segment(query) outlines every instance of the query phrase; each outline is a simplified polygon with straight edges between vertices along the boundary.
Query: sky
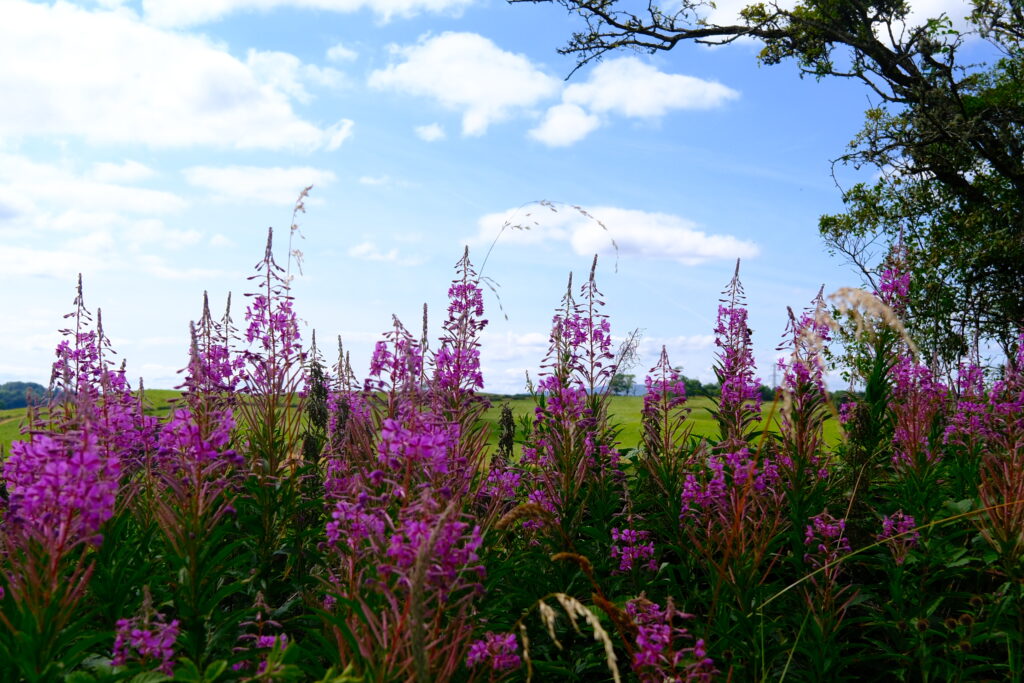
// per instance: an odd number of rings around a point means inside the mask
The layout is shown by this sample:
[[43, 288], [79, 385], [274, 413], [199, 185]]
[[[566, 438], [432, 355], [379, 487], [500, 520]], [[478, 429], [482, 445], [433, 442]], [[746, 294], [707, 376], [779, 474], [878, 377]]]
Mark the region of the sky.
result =
[[[859, 130], [872, 93], [855, 81], [800, 79], [795, 65], [759, 66], [752, 41], [714, 48], [686, 45], [653, 55], [621, 51], [572, 73], [576, 60], [556, 52], [583, 23], [556, 4], [507, 4], [502, 0], [0, 0], [0, 290], [3, 294], [0, 381], [48, 382], [53, 354], [81, 272], [87, 308], [101, 311], [106, 332], [132, 378], [142, 377], [149, 388], [174, 388], [187, 359], [189, 323], [200, 315], [204, 290], [216, 312], [233, 293], [233, 318], [241, 322], [254, 264], [263, 256], [268, 226], [275, 229], [275, 258], [285, 265], [291, 248], [303, 254], [291, 287], [305, 340], [315, 331], [330, 360], [340, 334], [358, 375], [364, 376], [373, 344], [397, 316], [418, 336], [425, 302], [433, 339], [439, 336], [454, 266], [468, 245], [471, 260], [496, 287], [486, 292], [482, 361], [488, 391], [523, 392], [527, 370], [535, 378], [547, 348], [551, 318], [572, 272], [580, 283], [598, 254], [597, 278], [616, 337], [639, 331], [638, 381], [654, 365], [663, 345], [685, 374], [710, 382], [715, 352], [713, 330], [719, 297], [740, 259], [760, 375], [769, 383], [788, 308], [803, 309], [818, 291], [862, 284], [852, 268], [826, 252], [817, 230], [818, 216], [842, 210], [840, 187], [865, 177], [831, 163]], [[913, 16], [966, 15], [967, 0], [915, 0]], [[312, 185], [296, 234], [289, 234], [294, 204], [302, 188]], [[729, 21], [744, 2], [720, 0], [711, 20]]]

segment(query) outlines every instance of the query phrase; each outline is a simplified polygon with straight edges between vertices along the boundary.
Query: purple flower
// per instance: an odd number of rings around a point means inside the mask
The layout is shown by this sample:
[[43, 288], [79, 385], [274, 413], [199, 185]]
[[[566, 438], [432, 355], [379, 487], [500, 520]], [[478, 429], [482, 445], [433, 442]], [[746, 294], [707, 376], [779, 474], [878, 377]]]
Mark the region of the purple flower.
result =
[[498, 672], [515, 669], [521, 666], [521, 659], [518, 653], [518, 641], [513, 633], [502, 633], [486, 632], [484, 638], [473, 642], [470, 646], [466, 661], [467, 668], [473, 668], [480, 665], [489, 666], [491, 670]]
[[448, 291], [449, 302], [447, 318], [443, 326], [445, 333], [441, 340], [441, 346], [434, 358], [435, 380], [438, 389], [443, 392], [463, 393], [482, 389], [484, 385], [480, 362], [478, 334], [487, 326], [487, 320], [482, 319], [484, 311], [482, 290], [479, 284], [479, 279], [469, 260], [468, 247], [455, 268], [460, 277], [453, 281]]
[[3, 475], [9, 497], [9, 518], [42, 540], [54, 552], [62, 552], [81, 542], [100, 543], [99, 527], [113, 515], [120, 474], [120, 464], [116, 454], [99, 452], [95, 435], [88, 433], [73, 433], [60, 436], [38, 435], [27, 441], [16, 441], [12, 443], [10, 456], [3, 465]]
[[230, 410], [213, 413], [209, 417], [205, 431], [197, 422], [192, 413], [186, 409], [178, 409], [173, 412], [170, 421], [166, 423], [161, 431], [158, 443], [158, 457], [172, 469], [195, 465], [202, 466], [219, 461], [236, 466], [244, 465], [244, 459], [235, 451], [229, 448], [235, 423]]
[[169, 676], [173, 675], [174, 646], [180, 631], [177, 618], [168, 623], [163, 615], [157, 613], [153, 619], [148, 616], [137, 616], [131, 619], [119, 619], [116, 624], [116, 632], [112, 658], [112, 663], [117, 667], [133, 662], [143, 665], [157, 664], [156, 670]]
[[760, 421], [760, 379], [755, 377], [755, 364], [752, 350], [751, 331], [748, 326], [744, 291], [739, 279], [739, 261], [737, 261], [736, 272], [723, 294], [714, 331], [716, 346], [720, 349], [717, 353], [715, 371], [721, 386], [718, 409], [722, 440], [733, 446], [740, 445], [750, 424]]
[[882, 533], [877, 536], [878, 541], [888, 541], [888, 545], [897, 564], [903, 564], [909, 554], [909, 550], [917, 545], [920, 535], [915, 529], [916, 521], [911, 515], [905, 515], [902, 511], [898, 511], [891, 516], [884, 517], [882, 521]]
[[[818, 568], [834, 563], [842, 556], [851, 552], [851, 547], [848, 539], [845, 535], [845, 520], [835, 518], [825, 512], [810, 519], [805, 531], [805, 545], [809, 547], [807, 552], [804, 556], [804, 561], [813, 567]], [[833, 568], [833, 572], [838, 570]]]
[[948, 390], [941, 382], [937, 381], [927, 367], [917, 364], [908, 355], [899, 359], [890, 372], [893, 385], [893, 399], [891, 403], [895, 418], [893, 463], [900, 467], [920, 469], [936, 462], [942, 457], [941, 451], [933, 447], [930, 436], [934, 425], [945, 410]]
[[612, 528], [611, 533], [613, 541], [610, 554], [613, 559], [619, 559], [618, 572], [628, 572], [637, 567], [642, 567], [650, 571], [657, 571], [657, 564], [654, 558], [655, 547], [653, 542], [649, 542], [650, 532], [643, 530]]
[[631, 663], [634, 672], [642, 683], [661, 683], [665, 681], [710, 681], [715, 673], [714, 662], [707, 656], [704, 640], [697, 640], [692, 647], [685, 644], [693, 638], [687, 629], [679, 624], [680, 620], [693, 617], [676, 609], [670, 599], [664, 608], [642, 597], [629, 601], [626, 605], [626, 613], [636, 626], [635, 652]]

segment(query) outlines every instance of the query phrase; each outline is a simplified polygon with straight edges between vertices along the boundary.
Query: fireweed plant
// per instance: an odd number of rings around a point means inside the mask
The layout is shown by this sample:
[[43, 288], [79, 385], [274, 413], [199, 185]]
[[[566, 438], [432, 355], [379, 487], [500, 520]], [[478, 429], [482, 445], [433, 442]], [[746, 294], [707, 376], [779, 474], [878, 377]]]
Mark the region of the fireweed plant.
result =
[[[610, 410], [611, 379], [627, 360], [633, 339], [614, 338], [593, 264], [581, 287], [570, 284], [553, 314], [549, 348], [533, 386], [535, 410], [517, 421], [507, 409], [491, 434], [479, 341], [486, 324], [482, 280], [466, 251], [457, 262], [439, 334], [411, 332], [396, 318], [376, 345], [366, 375], [359, 378], [340, 342], [336, 363], [303, 338], [288, 268], [276, 264], [271, 234], [236, 324], [229, 309], [215, 317], [206, 298], [184, 344], [181, 395], [165, 418], [157, 418], [114, 357], [101, 316], [86, 309], [80, 282], [54, 362], [49, 402], [30, 410], [23, 431], [2, 462], [0, 509], [0, 681], [401, 681], [1020, 680], [1024, 655], [1024, 335], [1001, 367], [986, 368], [973, 356], [948, 385], [920, 358], [900, 322], [911, 278], [898, 248], [881, 267], [875, 292], [847, 289], [787, 317], [777, 398], [763, 407], [738, 265], [723, 294], [714, 331], [720, 396], [710, 397], [718, 434], [696, 436], [683, 377], [664, 351], [645, 379], [639, 444], [623, 444]], [[825, 380], [830, 361], [841, 357], [857, 388], [836, 402]], [[828, 421], [841, 422], [839, 443], [825, 441]]]

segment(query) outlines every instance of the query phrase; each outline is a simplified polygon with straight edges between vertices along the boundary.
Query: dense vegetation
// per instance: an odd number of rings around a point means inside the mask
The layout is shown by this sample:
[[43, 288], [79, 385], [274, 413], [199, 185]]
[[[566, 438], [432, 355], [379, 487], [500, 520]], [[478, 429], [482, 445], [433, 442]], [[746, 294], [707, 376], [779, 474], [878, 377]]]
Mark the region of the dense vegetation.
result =
[[[910, 276], [893, 268], [876, 293], [845, 289], [834, 302], [858, 328], [857, 372], [865, 378], [863, 398], [836, 407], [823, 381], [824, 352], [835, 328], [821, 295], [790, 319], [778, 398], [763, 408], [751, 351], [751, 333], [738, 274], [727, 286], [716, 324], [718, 395], [712, 406], [713, 434], [697, 436], [682, 379], [665, 352], [646, 376], [638, 446], [625, 449], [610, 413], [609, 379], [620, 369], [594, 271], [557, 304], [549, 348], [535, 388], [533, 411], [515, 420], [509, 408], [489, 423], [477, 342], [484, 325], [482, 289], [466, 254], [459, 262], [439, 340], [431, 353], [397, 321], [376, 346], [366, 379], [358, 381], [345, 354], [330, 368], [315, 346], [303, 347], [289, 290], [268, 244], [241, 327], [204, 309], [194, 327], [183, 394], [166, 416], [148, 415], [142, 397], [110, 363], [109, 343], [78, 295], [53, 370], [54, 402], [29, 414], [28, 430], [3, 463], [4, 496], [0, 532], [0, 680], [145, 681], [320, 680], [324, 681], [667, 680], [1020, 680], [1024, 656], [1024, 345], [1019, 345], [998, 378], [965, 364], [955, 387], [944, 386], [919, 360], [898, 319]], [[823, 431], [833, 411], [846, 426], [834, 447]]]
[[0, 410], [26, 407], [30, 402], [37, 404], [45, 400], [46, 394], [46, 388], [36, 383], [12, 381], [0, 385]]

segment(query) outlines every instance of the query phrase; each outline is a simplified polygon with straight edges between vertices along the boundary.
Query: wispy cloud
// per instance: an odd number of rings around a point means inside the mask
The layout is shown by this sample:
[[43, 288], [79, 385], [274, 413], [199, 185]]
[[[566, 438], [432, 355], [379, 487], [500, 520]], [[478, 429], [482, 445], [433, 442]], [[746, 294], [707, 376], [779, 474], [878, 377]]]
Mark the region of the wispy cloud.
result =
[[154, 173], [138, 162], [110, 163], [97, 163], [84, 173], [70, 164], [39, 162], [22, 155], [0, 153], [0, 203], [24, 213], [31, 211], [40, 203], [72, 209], [77, 212], [113, 211], [146, 214], [173, 213], [184, 209], [188, 203], [181, 197], [168, 191], [128, 186], [121, 183], [141, 181]]
[[442, 140], [446, 137], [443, 127], [436, 123], [432, 123], [415, 127], [414, 131], [419, 138], [428, 142], [432, 142]]
[[238, 202], [254, 202], [287, 206], [294, 204], [301, 190], [310, 185], [321, 187], [333, 183], [337, 177], [331, 171], [309, 167], [281, 167], [227, 166], [223, 167], [195, 166], [183, 170], [186, 181], [191, 185], [209, 190], [219, 200]]
[[383, 262], [390, 263], [401, 266], [412, 266], [422, 263], [422, 259], [411, 257], [401, 255], [397, 248], [391, 248], [387, 250], [381, 250], [373, 241], [364, 241], [349, 248], [347, 252], [350, 257], [360, 260], [375, 262]]
[[569, 208], [555, 212], [525, 212], [519, 209], [485, 215], [478, 222], [478, 232], [470, 241], [475, 244], [490, 244], [506, 225], [520, 225], [527, 229], [505, 228], [501, 238], [512, 244], [568, 243], [575, 253], [582, 255], [613, 253], [617, 244], [618, 255], [657, 260], [672, 260], [685, 265], [697, 265], [711, 260], [755, 257], [760, 252], [756, 244], [728, 235], [710, 234], [697, 228], [695, 223], [675, 215], [611, 207], [595, 207], [586, 209], [591, 217]]

